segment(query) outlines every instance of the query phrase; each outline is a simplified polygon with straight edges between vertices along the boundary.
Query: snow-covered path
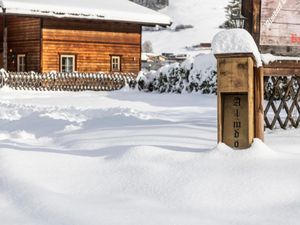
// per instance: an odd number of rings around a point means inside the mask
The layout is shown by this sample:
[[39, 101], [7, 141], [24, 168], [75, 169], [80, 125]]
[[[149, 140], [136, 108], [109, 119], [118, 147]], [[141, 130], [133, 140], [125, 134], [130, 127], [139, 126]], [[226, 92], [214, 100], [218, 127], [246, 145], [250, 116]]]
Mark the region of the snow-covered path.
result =
[[14, 91], [7, 89], [0, 89], [0, 220], [3, 225], [28, 225], [87, 225], [108, 225], [112, 224], [145, 225], [234, 224], [298, 224], [300, 205], [300, 130], [280, 131], [268, 133], [266, 139], [269, 149], [257, 140], [250, 151], [235, 152], [222, 145], [216, 146], [216, 100], [215, 96], [191, 95], [164, 95], [122, 91], [110, 93], [99, 93], [87, 92], [83, 93]]

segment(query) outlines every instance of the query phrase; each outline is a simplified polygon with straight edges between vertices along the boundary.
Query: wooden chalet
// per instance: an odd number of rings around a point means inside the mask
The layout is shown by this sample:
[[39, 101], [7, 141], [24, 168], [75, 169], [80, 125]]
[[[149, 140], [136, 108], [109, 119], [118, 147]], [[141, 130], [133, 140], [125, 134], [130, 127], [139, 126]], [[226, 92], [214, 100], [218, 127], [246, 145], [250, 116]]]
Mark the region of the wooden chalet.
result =
[[0, 46], [0, 67], [13, 72], [27, 72], [31, 71], [40, 72], [48, 72], [52, 71], [67, 72], [131, 72], [136, 73], [140, 71], [141, 67], [141, 46], [142, 26], [153, 26], [157, 25], [166, 26], [170, 25], [171, 21], [169, 17], [131, 2], [123, 0], [30, 0], [24, 1], [20, 0], [1, 0], [0, 35], [2, 44]]

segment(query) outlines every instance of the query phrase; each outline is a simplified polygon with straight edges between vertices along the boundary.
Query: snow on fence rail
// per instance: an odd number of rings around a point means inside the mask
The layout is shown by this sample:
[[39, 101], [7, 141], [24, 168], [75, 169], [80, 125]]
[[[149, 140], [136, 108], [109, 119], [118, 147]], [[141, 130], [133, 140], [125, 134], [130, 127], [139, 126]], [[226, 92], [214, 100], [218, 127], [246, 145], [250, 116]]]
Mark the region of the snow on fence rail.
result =
[[11, 88], [18, 89], [30, 90], [51, 91], [84, 91], [88, 90], [95, 91], [109, 91], [118, 90], [127, 85], [131, 86], [135, 83], [136, 75], [132, 73], [65, 73], [14, 73], [10, 72], [0, 71], [0, 88], [5, 85]]

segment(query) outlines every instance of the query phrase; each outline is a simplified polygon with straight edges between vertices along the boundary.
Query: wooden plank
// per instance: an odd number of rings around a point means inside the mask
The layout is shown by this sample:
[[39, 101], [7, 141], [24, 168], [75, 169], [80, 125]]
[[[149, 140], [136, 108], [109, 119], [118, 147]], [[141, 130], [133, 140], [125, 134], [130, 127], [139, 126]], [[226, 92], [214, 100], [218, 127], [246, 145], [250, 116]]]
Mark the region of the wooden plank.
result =
[[285, 68], [300, 68], [300, 60], [277, 60], [273, 62], [268, 63], [270, 64], [264, 65], [264, 67], [268, 67]]
[[280, 0], [282, 1], [276, 0], [263, 0], [262, 3], [262, 8], [270, 8], [274, 10], [281, 4], [283, 6], [281, 10], [287, 10], [291, 11], [293, 10], [295, 11], [300, 10], [300, 3], [296, 0], [285, 0], [287, 1]]
[[44, 28], [43, 31], [43, 39], [46, 40], [61, 41], [78, 42], [82, 42], [105, 43], [118, 43], [131, 44], [135, 44], [139, 45], [140, 43], [140, 34], [138, 33], [113, 33], [101, 31], [93, 31], [71, 30], [60, 30], [48, 29]]
[[43, 72], [47, 72], [53, 70], [59, 71], [59, 54], [65, 53], [76, 54], [77, 68], [78, 72], [97, 72], [99, 71], [110, 72], [111, 68], [111, 55], [121, 55], [122, 57], [121, 64], [122, 72], [132, 72], [136, 73], [140, 70], [141, 58], [141, 26], [137, 24], [130, 24], [110, 22], [96, 21], [91, 22], [86, 20], [54, 19], [45, 18], [43, 21], [42, 37], [43, 41], [42, 47], [43, 51], [42, 60], [42, 64]]
[[98, 72], [100, 71], [109, 72], [111, 68], [110, 55], [113, 54], [118, 55], [122, 55], [122, 72], [132, 72], [136, 73], [139, 71], [140, 59], [140, 46], [135, 46], [123, 44], [108, 44], [86, 43], [73, 43], [57, 41], [49, 41], [43, 40], [43, 63], [42, 61], [43, 72], [48, 72], [52, 70], [59, 71], [59, 54], [65, 53], [72, 54], [76, 54], [77, 58], [77, 70], [81, 72]]
[[40, 26], [40, 19], [38, 18], [21, 17], [13, 16], [9, 16], [7, 21], [8, 27], [8, 48], [10, 51], [10, 58], [8, 61], [8, 71], [16, 71], [17, 67], [16, 63], [16, 54], [26, 54], [26, 60], [27, 64], [26, 66], [28, 71], [39, 71], [40, 69]]
[[[245, 149], [249, 147], [249, 122], [248, 117], [249, 113], [248, 102], [248, 94], [222, 94], [223, 109], [223, 122], [222, 126], [223, 128], [222, 135], [223, 133], [222, 139], [224, 143], [228, 145], [237, 149]], [[238, 99], [239, 104], [236, 104], [237, 100]]]
[[254, 89], [255, 96], [254, 98], [255, 104], [254, 108], [255, 118], [255, 138], [257, 138], [263, 141], [264, 141], [264, 77], [263, 70], [261, 67], [255, 69], [254, 80], [255, 78], [254, 84], [255, 82]]
[[225, 92], [231, 93], [234, 92], [247, 92], [248, 90], [248, 59], [246, 58], [240, 58], [236, 57], [238, 58], [232, 58], [220, 59], [218, 62], [218, 70], [222, 71], [218, 74], [218, 80], [220, 84], [218, 87], [219, 90], [224, 93]]
[[262, 0], [261, 17], [261, 30], [260, 45], [296, 46], [300, 46], [300, 42], [292, 43], [290, 38], [292, 34], [300, 35], [300, 4], [298, 0], [279, 1], [269, 0]]
[[271, 62], [267, 65], [264, 65], [263, 71], [266, 76], [283, 76], [296, 75], [300, 75], [300, 61], [292, 60], [279, 60], [277, 61]]
[[[286, 8], [281, 10], [280, 14], [276, 17], [276, 21], [273, 22], [281, 24], [287, 24], [287, 20], [288, 22], [288, 24], [297, 24], [299, 27], [300, 23], [299, 19], [300, 13], [300, 9], [288, 9]], [[261, 20], [264, 22], [268, 20], [268, 19], [272, 17], [272, 13], [277, 9], [274, 8], [263, 8], [261, 9], [265, 11], [264, 12], [261, 16]]]
[[51, 18], [45, 18], [43, 22], [43, 27], [49, 29], [62, 29], [90, 31], [100, 31], [122, 33], [139, 33], [141, 25], [130, 23], [128, 23], [112, 22], [106, 21], [85, 20], [76, 19], [78, 20], [64, 18], [63, 21], [60, 19], [55, 18], [49, 19]]
[[263, 70], [265, 75], [268, 76], [285, 76], [296, 75], [300, 76], [300, 69], [284, 68], [264, 68]]
[[7, 21], [8, 25], [8, 33], [9, 41], [18, 41], [35, 40], [40, 38], [40, 19], [38, 18], [31, 18], [21, 17], [9, 16]]
[[[223, 124], [222, 111], [223, 107], [222, 102], [223, 104], [222, 99], [222, 94], [219, 90], [219, 87], [218, 89], [218, 96], [217, 109], [218, 111], [217, 115], [218, 131], [218, 143], [221, 143], [223, 140]], [[219, 81], [218, 84], [219, 86]]]
[[252, 144], [255, 137], [255, 120], [254, 115], [255, 111], [255, 95], [254, 90], [255, 92], [254, 73], [254, 61], [253, 57], [248, 57], [247, 60], [247, 67], [246, 67], [248, 71], [247, 70], [248, 86], [248, 122], [248, 143], [251, 144]]
[[259, 34], [260, 30], [260, 16], [261, 4], [261, 0], [253, 0], [253, 32], [254, 38], [257, 42], [256, 37]]
[[7, 18], [5, 13], [5, 9], [4, 11], [3, 14], [3, 67], [7, 72], [8, 66], [8, 49], [7, 38], [8, 34], [7, 27]]
[[298, 28], [300, 33], [300, 28], [299, 24], [285, 24], [275, 23], [273, 24], [272, 25], [272, 31], [264, 29], [261, 33], [261, 45], [272, 45], [277, 46], [275, 45], [282, 46], [296, 46], [294, 47], [300, 46], [300, 34], [299, 32], [299, 37], [296, 31]]

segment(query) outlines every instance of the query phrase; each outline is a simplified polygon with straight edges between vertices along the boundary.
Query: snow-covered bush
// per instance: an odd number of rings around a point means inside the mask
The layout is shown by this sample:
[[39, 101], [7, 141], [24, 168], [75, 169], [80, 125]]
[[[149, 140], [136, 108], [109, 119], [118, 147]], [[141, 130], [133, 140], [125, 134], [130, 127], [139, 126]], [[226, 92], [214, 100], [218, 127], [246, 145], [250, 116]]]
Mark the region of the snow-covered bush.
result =
[[157, 92], [162, 93], [169, 92], [178, 93], [189, 92], [187, 93], [196, 92], [200, 92], [205, 94], [209, 94], [216, 93], [216, 77], [217, 79], [216, 60], [213, 54], [208, 54], [206, 55], [199, 55], [193, 58], [191, 58], [183, 62], [182, 64], [176, 63], [169, 65], [164, 66], [157, 71], [141, 72], [137, 78], [137, 81], [135, 87], [140, 90], [150, 92]]

